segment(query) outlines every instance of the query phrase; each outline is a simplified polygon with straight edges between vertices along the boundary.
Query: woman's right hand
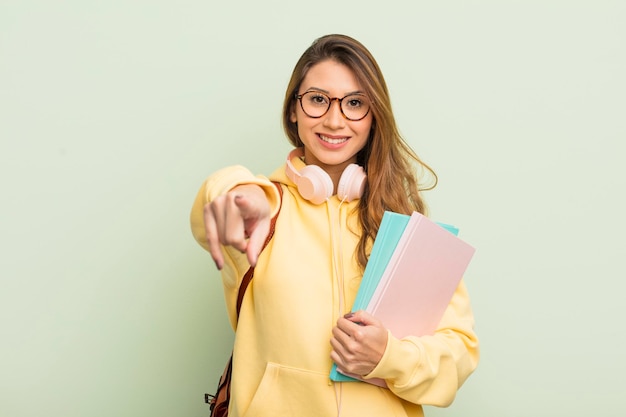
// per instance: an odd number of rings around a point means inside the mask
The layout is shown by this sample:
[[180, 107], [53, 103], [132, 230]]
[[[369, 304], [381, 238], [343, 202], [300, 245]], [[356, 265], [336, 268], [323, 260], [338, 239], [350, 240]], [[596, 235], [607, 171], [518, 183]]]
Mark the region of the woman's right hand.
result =
[[204, 208], [204, 220], [209, 251], [218, 269], [222, 269], [224, 265], [224, 256], [219, 245], [231, 246], [247, 255], [248, 260], [251, 266], [255, 266], [265, 240], [269, 232], [271, 217], [271, 211], [269, 202], [262, 188], [254, 184], [247, 184], [237, 186], [227, 193], [206, 204]]

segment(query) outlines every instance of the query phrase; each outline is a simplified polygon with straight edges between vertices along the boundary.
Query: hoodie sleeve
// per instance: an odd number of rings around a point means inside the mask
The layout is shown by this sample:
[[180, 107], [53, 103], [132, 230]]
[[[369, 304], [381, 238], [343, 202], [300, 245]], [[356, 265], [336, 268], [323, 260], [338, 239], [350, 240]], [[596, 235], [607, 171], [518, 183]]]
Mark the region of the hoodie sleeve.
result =
[[385, 379], [390, 390], [401, 398], [416, 404], [445, 407], [451, 404], [459, 388], [475, 369], [479, 359], [479, 344], [474, 329], [474, 319], [465, 283], [461, 281], [443, 317], [438, 329], [434, 335], [418, 337], [413, 336], [400, 339], [395, 338], [389, 333], [387, 348], [381, 360], [374, 370], [363, 378], [380, 378]]

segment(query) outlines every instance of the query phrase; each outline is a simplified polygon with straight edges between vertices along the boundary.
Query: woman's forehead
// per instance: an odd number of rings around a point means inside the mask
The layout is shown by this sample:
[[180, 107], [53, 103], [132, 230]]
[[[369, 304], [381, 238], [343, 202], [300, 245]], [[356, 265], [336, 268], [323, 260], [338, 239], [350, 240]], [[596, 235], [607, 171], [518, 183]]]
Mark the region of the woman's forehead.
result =
[[362, 92], [362, 88], [359, 83], [355, 74], [349, 67], [344, 64], [331, 60], [325, 60], [314, 65], [309, 69], [303, 80], [301, 91], [313, 89], [324, 92], [331, 95], [337, 95], [341, 96], [352, 93], [358, 92]]

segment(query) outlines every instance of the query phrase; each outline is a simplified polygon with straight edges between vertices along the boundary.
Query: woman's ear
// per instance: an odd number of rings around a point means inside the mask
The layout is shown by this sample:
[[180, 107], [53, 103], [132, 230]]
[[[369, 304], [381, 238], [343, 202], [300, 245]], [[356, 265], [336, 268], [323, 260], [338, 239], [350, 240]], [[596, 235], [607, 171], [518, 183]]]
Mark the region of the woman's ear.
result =
[[296, 114], [294, 109], [292, 107], [292, 110], [290, 116], [290, 121], [293, 123], [297, 123], [297, 119]]

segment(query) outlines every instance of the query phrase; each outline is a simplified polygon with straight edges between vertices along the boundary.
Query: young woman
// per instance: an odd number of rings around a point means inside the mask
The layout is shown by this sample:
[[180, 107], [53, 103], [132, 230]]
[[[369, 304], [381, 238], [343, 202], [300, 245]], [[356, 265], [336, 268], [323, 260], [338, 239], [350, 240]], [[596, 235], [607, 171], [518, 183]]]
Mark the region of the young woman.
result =
[[[242, 166], [224, 168], [211, 175], [201, 187], [191, 212], [192, 231], [197, 241], [209, 251], [222, 275], [226, 301], [232, 326], [236, 329], [230, 415], [255, 417], [274, 416], [423, 416], [422, 405], [449, 406], [460, 386], [477, 366], [479, 354], [472, 311], [464, 282], [459, 285], [434, 336], [395, 338], [379, 320], [361, 310], [349, 315], [384, 211], [426, 213], [417, 172], [432, 172], [401, 139], [393, 117], [388, 90], [379, 67], [369, 51], [357, 41], [344, 35], [330, 35], [317, 39], [304, 53], [295, 67], [285, 95], [282, 124], [294, 149], [287, 157], [287, 162], [268, 177], [255, 176]], [[329, 375], [333, 361], [342, 370], [368, 378], [384, 378], [387, 389], [364, 382], [332, 382]], [[250, 266], [255, 266], [254, 280], [247, 290], [238, 320], [235, 305], [240, 281]], [[282, 203], [274, 234], [268, 245], [261, 251], [273, 217]], [[281, 198], [273, 182], [277, 182], [283, 191]]]

